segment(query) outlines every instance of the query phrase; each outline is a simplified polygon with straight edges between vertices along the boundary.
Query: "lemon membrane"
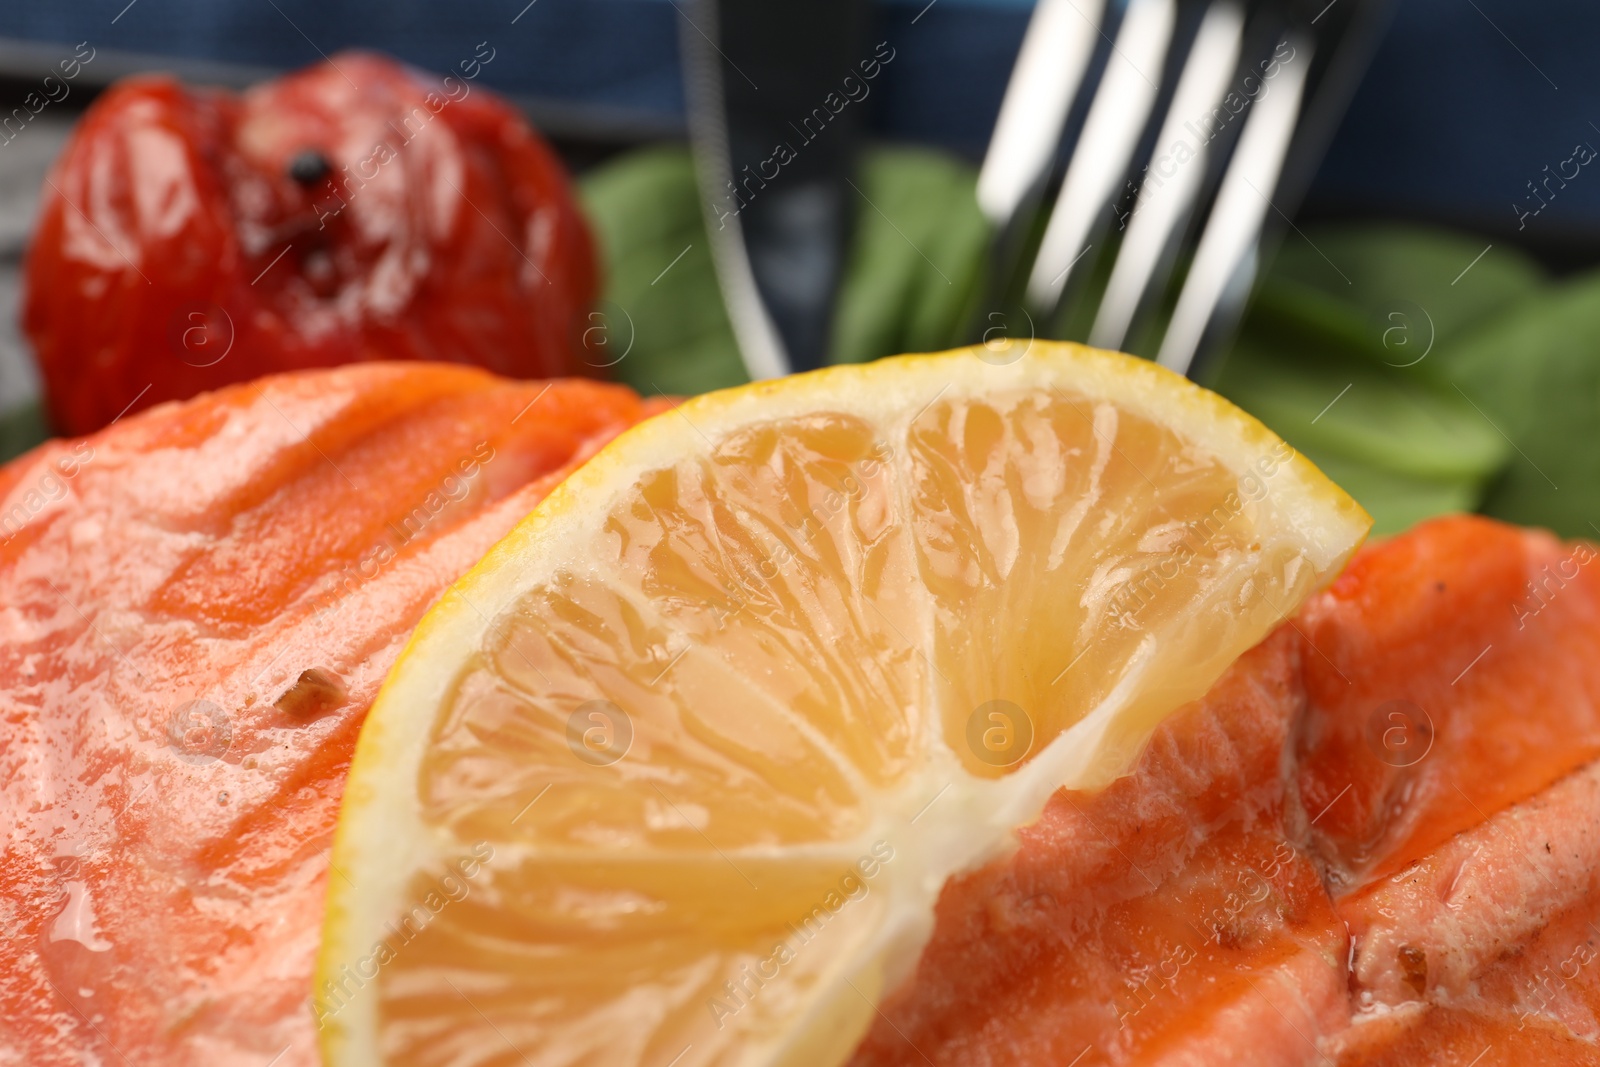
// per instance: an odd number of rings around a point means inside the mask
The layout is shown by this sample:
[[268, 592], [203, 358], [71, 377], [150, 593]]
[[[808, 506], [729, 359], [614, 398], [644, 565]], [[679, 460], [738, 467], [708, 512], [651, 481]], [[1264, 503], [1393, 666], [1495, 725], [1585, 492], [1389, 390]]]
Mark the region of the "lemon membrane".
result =
[[563, 484], [442, 599], [417, 629], [370, 714], [356, 752], [338, 832], [315, 1000], [328, 1064], [825, 1065], [847, 1058], [884, 996], [916, 965], [943, 881], [1003, 851], [1057, 787], [1095, 788], [1125, 771], [1160, 720], [1191, 699], [1343, 566], [1371, 525], [1363, 510], [1298, 454], [1230, 403], [1146, 361], [1071, 345], [1035, 341], [836, 368], [702, 396], [627, 431]]

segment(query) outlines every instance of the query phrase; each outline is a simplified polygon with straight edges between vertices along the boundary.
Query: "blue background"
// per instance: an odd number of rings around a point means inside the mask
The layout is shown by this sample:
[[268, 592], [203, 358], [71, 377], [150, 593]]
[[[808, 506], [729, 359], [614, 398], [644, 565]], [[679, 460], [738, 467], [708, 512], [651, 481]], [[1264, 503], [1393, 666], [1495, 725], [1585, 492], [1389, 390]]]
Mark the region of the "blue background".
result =
[[[1467, 226], [1583, 261], [1600, 255], [1600, 168], [1587, 169], [1519, 233], [1513, 204], [1527, 197], [1526, 183], [1569, 156], [1578, 141], [1600, 142], [1600, 77], [1594, 52], [1600, 44], [1600, 5], [1591, 0], [1399, 0], [1394, 21], [1313, 186], [1303, 214], [1421, 218]], [[676, 57], [682, 7], [665, 0], [469, 0], [444, 4], [405, 0], [168, 0], [35, 2], [0, 9], [0, 37], [56, 44], [87, 39], [97, 48], [289, 69], [353, 45], [381, 48], [425, 68], [448, 70], [486, 39], [497, 53], [482, 80], [529, 103], [535, 118], [555, 137], [606, 142], [678, 135], [682, 128], [683, 96]], [[880, 0], [874, 40], [886, 39], [898, 50], [869, 102], [870, 124], [881, 136], [945, 146], [976, 160], [984, 145], [1029, 12], [1027, 3], [988, 0]]]

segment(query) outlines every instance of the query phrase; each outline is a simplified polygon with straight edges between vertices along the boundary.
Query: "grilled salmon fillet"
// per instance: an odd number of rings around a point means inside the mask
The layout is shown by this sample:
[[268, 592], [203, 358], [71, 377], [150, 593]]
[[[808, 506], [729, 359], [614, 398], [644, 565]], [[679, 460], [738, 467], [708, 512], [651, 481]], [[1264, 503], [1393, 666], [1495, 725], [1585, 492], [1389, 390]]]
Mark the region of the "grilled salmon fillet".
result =
[[91, 1064], [310, 1066], [318, 1062], [308, 996], [342, 784], [364, 714], [412, 627], [434, 600], [575, 466], [650, 409], [627, 389], [580, 381], [516, 382], [445, 364], [369, 364], [271, 378], [133, 416], [85, 440], [50, 443], [0, 470], [0, 794], [7, 834], [0, 870], [0, 1064], [33, 1067]]
[[1133, 774], [1096, 796], [1058, 792], [1038, 824], [1020, 833], [1015, 853], [945, 886], [934, 937], [914, 977], [892, 997], [854, 1059], [855, 1067], [932, 1065], [1368, 1065], [1600, 1063], [1600, 622], [1600, 570], [1592, 547], [1478, 518], [1448, 517], [1364, 549], [1335, 583], [1230, 670], [1205, 698], [1176, 713], [1157, 733]]
[[[912, 978], [885, 1001], [854, 1065], [1091, 1065], [1600, 1063], [1600, 583], [1591, 546], [1458, 516], [1366, 548], [1336, 582], [1161, 728], [1131, 775], [1095, 795], [1061, 791], [1009, 854], [945, 886], [933, 938]], [[625, 390], [589, 383], [509, 383], [467, 368], [367, 365], [269, 379], [133, 417], [89, 439], [52, 443], [0, 470], [0, 794], [9, 827], [0, 872], [0, 1065], [317, 1063], [308, 993], [339, 797], [360, 721], [412, 626], [433, 600], [565, 474], [653, 407]]]

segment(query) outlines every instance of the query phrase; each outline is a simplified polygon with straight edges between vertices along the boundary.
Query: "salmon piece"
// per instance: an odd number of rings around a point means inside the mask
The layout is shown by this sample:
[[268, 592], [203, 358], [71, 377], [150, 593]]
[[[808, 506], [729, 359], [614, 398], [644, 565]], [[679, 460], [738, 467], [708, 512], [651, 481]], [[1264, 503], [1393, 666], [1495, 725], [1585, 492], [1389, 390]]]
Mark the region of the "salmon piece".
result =
[[1057, 792], [1038, 823], [1019, 832], [1016, 853], [947, 884], [938, 903], [936, 929], [912, 979], [882, 1005], [882, 1016], [854, 1056], [854, 1067], [925, 1064], [975, 1065], [1212, 1064], [1300, 1064], [1317, 1058], [1317, 1040], [1344, 1027], [1350, 1015], [1346, 978], [1347, 938], [1307, 854], [1285, 835], [1286, 792], [1283, 768], [1291, 722], [1302, 703], [1296, 635], [1282, 630], [1237, 662], [1206, 698], [1182, 710], [1160, 728], [1132, 774], [1097, 795]]
[[358, 728], [391, 663], [427, 606], [574, 467], [651, 409], [627, 389], [587, 382], [510, 382], [467, 367], [368, 364], [271, 378], [133, 416], [88, 439], [53, 442], [0, 469], [0, 799], [8, 832], [0, 865], [0, 1064], [33, 1067], [91, 1063], [305, 1067], [318, 1063], [308, 999], [337, 807]]
[[1566, 1067], [1593, 1067], [1600, 1064], [1600, 1048], [1559, 1028], [1537, 1023], [1524, 1025], [1512, 1015], [1493, 1008], [1487, 1016], [1463, 1009], [1436, 1006], [1363, 1022], [1351, 1030], [1354, 1039], [1365, 1042], [1351, 1046], [1330, 1062], [1340, 1067], [1524, 1067], [1542, 1065]]
[[[854, 1066], [1212, 1065], [1600, 1063], [1600, 591], [1591, 548], [1479, 519], [1453, 518], [1366, 549], [1339, 580], [1158, 731], [1132, 774], [1096, 796], [1060, 791], [1010, 854], [945, 886], [928, 950], [855, 1053]], [[590, 383], [509, 383], [464, 367], [371, 364], [276, 378], [141, 414], [83, 441], [54, 442], [0, 470], [0, 795], [9, 827], [0, 869], [0, 1065], [255, 1063], [307, 1067], [318, 1062], [307, 998], [341, 786], [362, 717], [411, 628], [430, 603], [569, 471], [651, 407], [626, 390]]]
[[1600, 603], [1593, 548], [1478, 518], [1436, 519], [1362, 552], [1334, 585], [1228, 672], [1208, 696], [1164, 723], [1132, 774], [1096, 797], [1057, 793], [1038, 824], [1019, 833], [1017, 852], [945, 887], [932, 941], [912, 978], [887, 1000], [853, 1065], [1251, 1065], [1600, 1064]]
[[1600, 756], [1600, 576], [1594, 547], [1480, 518], [1458, 516], [1433, 520], [1361, 552], [1329, 590], [1309, 600], [1296, 622], [1308, 645], [1302, 674], [1310, 704], [1297, 745], [1299, 795], [1306, 810], [1320, 813], [1313, 836], [1336, 893], [1399, 871], [1459, 833], [1533, 794]]
[[1361, 992], [1359, 1006], [1396, 1005], [1426, 997], [1452, 1002], [1471, 992], [1476, 980], [1489, 964], [1517, 952], [1555, 918], [1591, 900], [1600, 902], [1600, 762], [1586, 767], [1527, 800], [1456, 836], [1401, 872], [1368, 885], [1337, 903], [1355, 941], [1353, 979]]
[[1433, 521], [1362, 552], [1330, 590], [1308, 602], [1298, 621], [1306, 640], [1303, 675], [1309, 700], [1297, 747], [1301, 800], [1324, 811], [1311, 836], [1338, 912], [1352, 933], [1353, 1026], [1328, 1045], [1341, 1067], [1424, 1064], [1600, 1063], [1600, 761], [1600, 585], [1593, 547], [1481, 519], [1456, 517]]
[[1499, 959], [1488, 965], [1465, 991], [1446, 1002], [1414, 1002], [1393, 1010], [1362, 1014], [1334, 1046], [1338, 1067], [1417, 1067], [1440, 1064], [1480, 1067], [1520, 1067], [1527, 1064], [1600, 1065], [1600, 902], [1592, 896], [1547, 923]]

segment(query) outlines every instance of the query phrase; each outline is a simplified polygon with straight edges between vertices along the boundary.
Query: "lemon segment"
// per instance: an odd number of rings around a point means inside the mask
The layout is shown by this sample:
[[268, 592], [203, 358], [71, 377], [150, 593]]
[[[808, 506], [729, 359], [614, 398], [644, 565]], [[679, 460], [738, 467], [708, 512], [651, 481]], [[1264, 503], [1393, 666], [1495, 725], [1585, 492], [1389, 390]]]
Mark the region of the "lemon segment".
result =
[[997, 854], [1060, 786], [1098, 787], [1127, 770], [1152, 730], [1339, 571], [1371, 525], [1364, 512], [1301, 456], [1229, 403], [1148, 362], [1071, 345], [1037, 342], [840, 367], [700, 397], [629, 430], [578, 471], [441, 599], [416, 631], [369, 715], [355, 756], [338, 833], [315, 997], [327, 1064], [745, 1065], [826, 1067], [846, 1060], [886, 994], [915, 967], [944, 880]]

